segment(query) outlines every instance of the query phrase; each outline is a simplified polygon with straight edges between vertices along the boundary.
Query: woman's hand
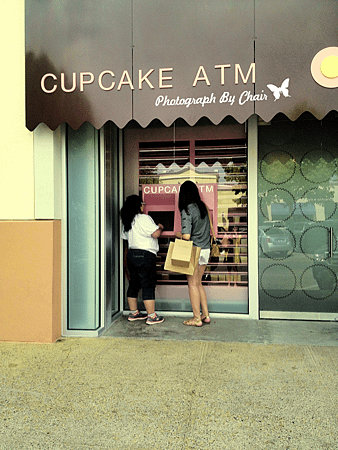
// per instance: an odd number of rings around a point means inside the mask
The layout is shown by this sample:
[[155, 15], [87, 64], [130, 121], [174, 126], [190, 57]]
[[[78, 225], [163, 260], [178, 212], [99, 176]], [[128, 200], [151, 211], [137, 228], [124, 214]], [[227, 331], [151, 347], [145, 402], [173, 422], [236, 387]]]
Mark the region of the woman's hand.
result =
[[189, 241], [191, 236], [190, 234], [183, 234], [180, 232], [176, 232], [175, 235], [176, 238], [180, 239], [187, 240]]

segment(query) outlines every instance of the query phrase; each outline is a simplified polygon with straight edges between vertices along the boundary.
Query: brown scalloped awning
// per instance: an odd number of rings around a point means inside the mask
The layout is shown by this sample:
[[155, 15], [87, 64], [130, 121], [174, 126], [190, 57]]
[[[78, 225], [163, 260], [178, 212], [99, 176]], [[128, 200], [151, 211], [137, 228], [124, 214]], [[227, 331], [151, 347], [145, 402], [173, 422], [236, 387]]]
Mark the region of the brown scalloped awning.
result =
[[109, 120], [122, 129], [130, 120], [136, 120], [143, 128], [156, 118], [168, 127], [178, 118], [182, 118], [191, 126], [204, 116], [216, 125], [229, 115], [242, 123], [255, 113], [267, 122], [280, 111], [293, 121], [307, 110], [320, 120], [338, 107], [338, 1], [298, 0], [292, 3], [281, 0], [206, 0], [202, 2], [194, 0], [134, 0], [119, 2], [80, 0], [59, 1], [49, 0], [42, 8], [39, 0], [26, 0], [26, 127], [32, 131], [40, 123], [45, 123], [53, 130], [66, 121], [75, 130], [87, 121], [99, 129]]

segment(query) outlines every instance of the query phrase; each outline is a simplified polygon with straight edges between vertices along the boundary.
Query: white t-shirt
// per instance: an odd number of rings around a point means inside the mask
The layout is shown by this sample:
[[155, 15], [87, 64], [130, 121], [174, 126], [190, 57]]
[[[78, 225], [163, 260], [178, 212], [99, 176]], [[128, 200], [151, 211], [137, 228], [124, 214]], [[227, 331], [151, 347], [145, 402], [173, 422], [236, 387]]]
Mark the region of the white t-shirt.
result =
[[128, 241], [128, 247], [131, 249], [139, 249], [146, 250], [155, 254], [156, 255], [159, 249], [158, 239], [152, 237], [151, 235], [159, 228], [151, 217], [145, 214], [137, 214], [134, 219], [131, 230], [125, 232], [123, 228], [121, 235], [121, 238]]

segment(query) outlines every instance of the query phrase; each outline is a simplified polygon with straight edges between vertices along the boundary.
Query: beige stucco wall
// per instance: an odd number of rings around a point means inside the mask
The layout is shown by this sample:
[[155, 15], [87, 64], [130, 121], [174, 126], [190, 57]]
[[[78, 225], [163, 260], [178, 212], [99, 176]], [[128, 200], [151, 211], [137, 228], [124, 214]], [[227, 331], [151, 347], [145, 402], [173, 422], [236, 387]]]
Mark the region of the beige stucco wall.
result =
[[2, 66], [0, 73], [0, 109], [1, 113], [0, 130], [0, 220], [17, 219], [34, 219], [34, 183], [33, 160], [33, 134], [26, 129], [25, 124], [25, 53], [24, 0], [0, 0], [0, 37], [1, 56]]
[[61, 220], [54, 220], [61, 218], [61, 146], [62, 138], [61, 127], [55, 134], [42, 124], [34, 134], [25, 128], [25, 0], [0, 0], [0, 41], [2, 66], [0, 73], [0, 243], [0, 271], [2, 278], [0, 285], [0, 340], [19, 341], [53, 342], [61, 336]]

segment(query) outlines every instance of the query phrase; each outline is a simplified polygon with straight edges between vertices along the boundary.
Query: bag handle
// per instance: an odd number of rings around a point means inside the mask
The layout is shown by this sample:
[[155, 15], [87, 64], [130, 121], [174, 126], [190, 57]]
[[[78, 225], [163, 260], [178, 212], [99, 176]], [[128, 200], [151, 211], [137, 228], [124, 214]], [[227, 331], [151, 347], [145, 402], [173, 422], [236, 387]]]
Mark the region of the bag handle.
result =
[[210, 214], [209, 209], [210, 208], [206, 207], [207, 209], [209, 220], [212, 233], [213, 239], [216, 242], [215, 234], [213, 226], [211, 219], [211, 218]]

